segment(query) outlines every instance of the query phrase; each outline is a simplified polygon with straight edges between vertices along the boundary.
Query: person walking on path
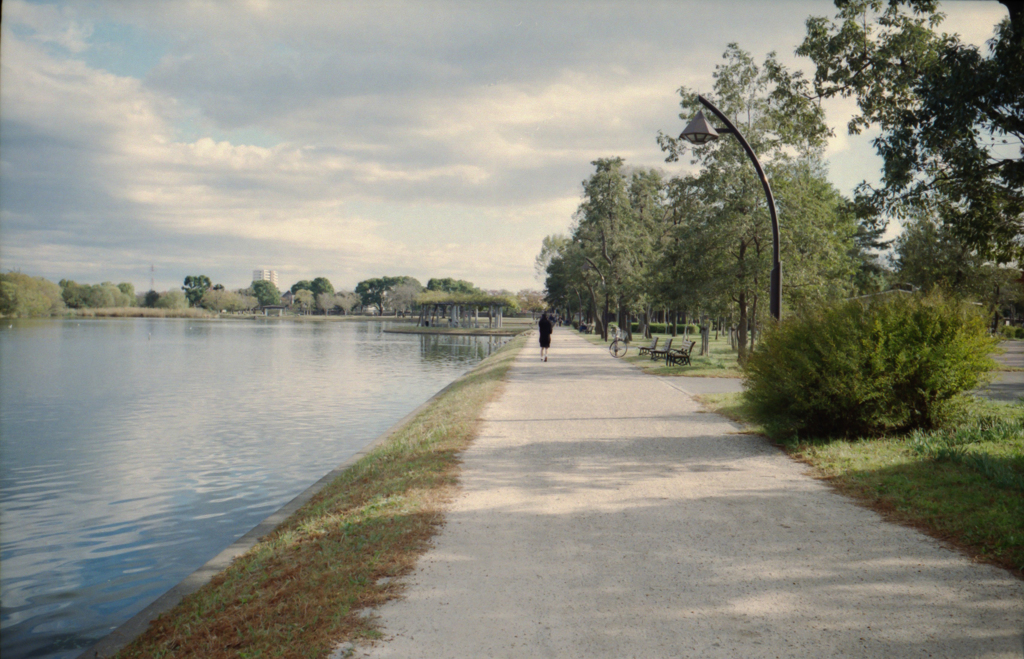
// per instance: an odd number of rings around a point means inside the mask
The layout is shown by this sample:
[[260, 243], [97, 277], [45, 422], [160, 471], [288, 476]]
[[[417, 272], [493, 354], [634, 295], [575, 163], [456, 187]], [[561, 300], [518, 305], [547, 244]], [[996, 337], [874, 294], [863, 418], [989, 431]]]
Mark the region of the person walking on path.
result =
[[542, 361], [547, 362], [547, 355], [551, 340], [551, 335], [553, 330], [553, 326], [546, 313], [542, 314], [542, 315], [538, 325], [540, 336], [539, 340], [540, 344]]

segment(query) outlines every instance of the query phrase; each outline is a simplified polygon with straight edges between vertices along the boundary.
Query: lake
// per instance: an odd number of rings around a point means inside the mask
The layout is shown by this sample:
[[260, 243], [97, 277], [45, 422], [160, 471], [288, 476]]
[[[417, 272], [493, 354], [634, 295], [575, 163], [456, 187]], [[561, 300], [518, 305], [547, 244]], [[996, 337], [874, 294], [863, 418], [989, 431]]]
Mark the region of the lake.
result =
[[5, 659], [74, 657], [144, 607], [489, 354], [504, 338], [387, 334], [381, 321], [303, 322], [284, 320], [78, 319], [72, 320], [4, 320], [0, 328], [0, 653]]

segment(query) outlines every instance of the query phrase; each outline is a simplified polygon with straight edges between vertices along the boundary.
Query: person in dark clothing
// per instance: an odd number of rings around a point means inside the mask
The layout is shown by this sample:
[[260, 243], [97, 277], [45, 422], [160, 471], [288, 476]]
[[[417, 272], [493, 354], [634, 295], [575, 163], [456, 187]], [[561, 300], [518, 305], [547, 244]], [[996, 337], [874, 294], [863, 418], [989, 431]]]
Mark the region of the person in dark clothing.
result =
[[538, 325], [540, 335], [541, 359], [546, 362], [548, 350], [550, 346], [551, 337], [553, 326], [546, 313], [543, 313]]

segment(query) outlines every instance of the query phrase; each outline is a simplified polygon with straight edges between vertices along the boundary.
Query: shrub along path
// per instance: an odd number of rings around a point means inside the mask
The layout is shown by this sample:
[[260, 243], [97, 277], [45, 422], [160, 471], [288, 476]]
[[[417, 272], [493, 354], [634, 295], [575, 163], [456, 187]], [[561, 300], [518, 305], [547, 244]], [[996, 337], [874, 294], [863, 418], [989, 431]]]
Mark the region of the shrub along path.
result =
[[717, 415], [704, 413], [687, 393], [610, 357], [607, 351], [566, 330], [556, 330], [548, 363], [541, 363], [534, 348], [522, 351], [513, 366], [503, 395], [486, 408], [480, 434], [464, 455], [463, 490], [446, 514], [446, 526], [410, 577], [405, 598], [376, 609], [384, 640], [354, 652], [359, 657], [412, 657], [554, 656], [561, 657], [772, 657], [781, 656], [922, 657], [1020, 657], [1024, 624], [1024, 584], [1002, 569], [976, 564], [917, 531], [884, 522], [878, 515], [837, 494], [759, 436], [737, 433], [737, 426]]

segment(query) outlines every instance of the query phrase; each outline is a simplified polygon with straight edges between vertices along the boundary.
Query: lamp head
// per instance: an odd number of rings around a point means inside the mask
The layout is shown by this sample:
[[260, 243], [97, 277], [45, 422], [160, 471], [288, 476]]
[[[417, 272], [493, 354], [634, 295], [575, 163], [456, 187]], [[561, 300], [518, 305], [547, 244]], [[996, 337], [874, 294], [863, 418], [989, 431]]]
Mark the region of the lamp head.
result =
[[684, 139], [696, 145], [702, 145], [713, 141], [719, 137], [719, 133], [715, 129], [707, 120], [700, 110], [697, 115], [686, 127], [680, 135], [680, 139]]

